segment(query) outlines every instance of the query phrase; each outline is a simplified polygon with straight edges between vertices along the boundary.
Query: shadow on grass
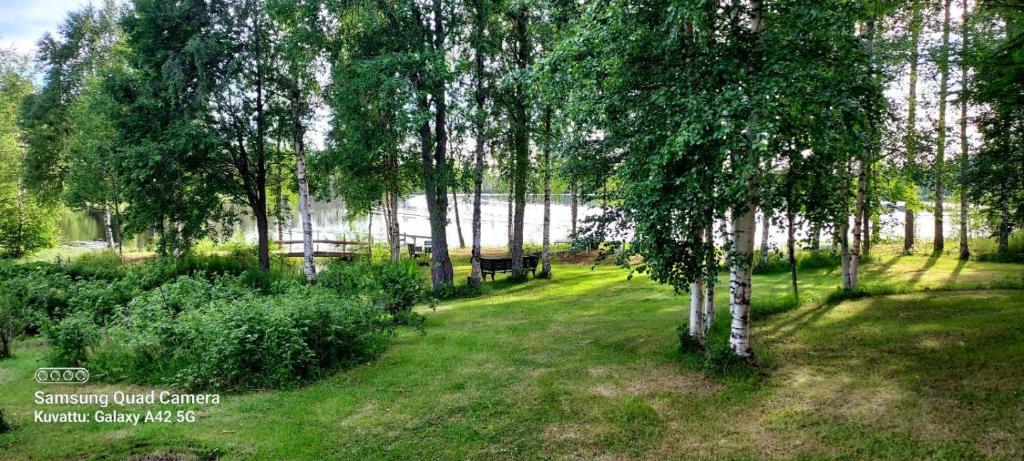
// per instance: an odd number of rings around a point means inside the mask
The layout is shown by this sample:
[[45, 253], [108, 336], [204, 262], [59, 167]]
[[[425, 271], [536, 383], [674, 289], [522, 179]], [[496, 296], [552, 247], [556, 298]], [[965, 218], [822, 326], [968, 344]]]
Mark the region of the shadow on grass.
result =
[[938, 260], [941, 255], [937, 254], [932, 254], [926, 261], [924, 265], [921, 269], [917, 270], [907, 283], [913, 285], [918, 283], [926, 272], [927, 272], [933, 267], [934, 267]]

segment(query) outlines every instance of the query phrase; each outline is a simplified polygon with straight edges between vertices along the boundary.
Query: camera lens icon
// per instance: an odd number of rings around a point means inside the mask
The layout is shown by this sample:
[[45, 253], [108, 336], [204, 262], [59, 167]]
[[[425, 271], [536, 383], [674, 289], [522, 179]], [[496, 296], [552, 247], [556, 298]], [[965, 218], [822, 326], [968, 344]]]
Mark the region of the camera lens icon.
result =
[[88, 382], [90, 375], [88, 370], [84, 368], [73, 367], [71, 368], [40, 368], [34, 373], [34, 377], [37, 383], [44, 384], [82, 384]]

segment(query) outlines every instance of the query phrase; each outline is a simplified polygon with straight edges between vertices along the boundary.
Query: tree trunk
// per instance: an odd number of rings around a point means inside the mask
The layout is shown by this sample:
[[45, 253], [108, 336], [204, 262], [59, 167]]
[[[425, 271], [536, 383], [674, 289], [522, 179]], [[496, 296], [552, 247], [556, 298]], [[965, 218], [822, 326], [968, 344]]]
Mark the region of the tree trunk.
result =
[[733, 255], [730, 266], [730, 301], [731, 323], [730, 346], [734, 353], [741, 357], [748, 358], [752, 357], [752, 350], [750, 344], [750, 329], [749, 320], [750, 316], [751, 282], [753, 255], [754, 232], [756, 225], [756, 208], [754, 204], [749, 202], [743, 209], [734, 210], [732, 219]]
[[384, 203], [384, 216], [390, 250], [391, 261], [396, 263], [400, 260], [401, 245], [397, 211], [398, 207], [398, 193], [394, 191], [389, 191], [385, 193]]
[[939, 60], [940, 79], [939, 98], [939, 111], [937, 127], [937, 139], [935, 165], [935, 205], [934, 209], [935, 227], [933, 245], [933, 253], [937, 255], [944, 251], [944, 212], [943, 208], [944, 192], [946, 133], [946, 114], [948, 89], [949, 59], [950, 21], [951, 0], [944, 0], [943, 5], [944, 12], [943, 27], [943, 40]]
[[460, 249], [464, 249], [466, 247], [462, 230], [461, 225], [461, 221], [459, 213], [458, 205], [457, 188], [453, 186], [452, 190], [453, 212], [454, 210], [456, 228], [459, 241], [459, 245]]
[[1010, 211], [1009, 206], [1010, 186], [1004, 182], [1002, 189], [1002, 197], [1000, 201], [1000, 208], [1001, 208], [999, 228], [997, 233], [998, 237], [998, 250], [1000, 254], [1004, 254], [1008, 253], [1008, 241], [1011, 230]]
[[107, 247], [108, 249], [113, 250], [115, 245], [114, 240], [114, 235], [112, 226], [112, 222], [109, 204], [105, 203], [103, 207], [103, 213], [105, 236]]
[[515, 189], [514, 182], [510, 180], [509, 184], [508, 203], [507, 226], [507, 232], [508, 248], [511, 253], [513, 244], [514, 224], [514, 208], [515, 200], [514, 191]]
[[[275, 223], [277, 231], [278, 243], [284, 240], [284, 216], [283, 177], [283, 165], [278, 164], [276, 168], [272, 169], [276, 171], [274, 183], [275, 194], [277, 198], [274, 205], [273, 214], [275, 218]], [[277, 148], [281, 148], [280, 143]]]
[[570, 211], [571, 229], [571, 235], [575, 235], [577, 230], [578, 210], [579, 201], [578, 188], [578, 182], [574, 179], [571, 184], [571, 207]]
[[704, 304], [704, 300], [703, 281], [697, 280], [690, 284], [690, 302], [688, 332], [689, 336], [697, 343], [703, 345], [705, 342], [705, 337]]
[[[874, 123], [872, 119], [869, 131], [870, 140], [865, 147], [857, 164], [857, 186], [855, 198], [854, 223], [852, 231], [853, 241], [848, 253], [848, 258], [844, 283], [845, 288], [854, 290], [858, 289], [859, 267], [862, 244], [863, 230], [865, 226], [866, 211], [867, 171], [870, 160], [873, 156], [874, 140]], [[875, 29], [876, 25], [874, 18], [867, 20], [867, 26], [865, 32], [866, 38], [866, 53], [869, 61], [868, 68], [870, 78], [874, 79], [874, 68], [873, 61]]]
[[[529, 131], [530, 119], [527, 97], [527, 86], [520, 76], [514, 86], [511, 116], [514, 162], [513, 179], [515, 186], [514, 226], [511, 252], [512, 262], [511, 270], [513, 279], [521, 279], [525, 277], [523, 256], [525, 205], [529, 162]], [[512, 38], [515, 49], [515, 59], [517, 68], [524, 71], [529, 67], [530, 47], [527, 10], [522, 5], [511, 14], [512, 23]]]
[[545, 143], [542, 147], [543, 153], [543, 176], [544, 198], [542, 244], [542, 256], [541, 260], [542, 264], [541, 274], [545, 277], [551, 276], [550, 244], [551, 202], [551, 161], [550, 157], [551, 133], [551, 116], [550, 109], [546, 109], [544, 116]]
[[[424, 185], [430, 219], [432, 243], [432, 263], [431, 272], [433, 289], [437, 290], [453, 283], [453, 269], [449, 254], [446, 234], [447, 218], [447, 144], [448, 140], [447, 121], [446, 88], [444, 82], [433, 82], [430, 91], [434, 106], [434, 136], [432, 136], [430, 124], [425, 120], [420, 128], [421, 152], [424, 169]], [[433, 0], [432, 5], [434, 50], [443, 50], [445, 37], [442, 0]], [[429, 112], [429, 104], [426, 93], [421, 91], [418, 103], [422, 112]], [[418, 80], [417, 87], [423, 83]]]
[[124, 231], [122, 225], [123, 221], [121, 215], [120, 208], [116, 198], [119, 197], [115, 187], [114, 216], [116, 220], [117, 238], [117, 249], [119, 257], [123, 262], [123, 251]]
[[[906, 149], [906, 168], [910, 172], [914, 171], [917, 155], [917, 134], [916, 121], [917, 91], [919, 56], [919, 49], [922, 21], [922, 10], [920, 0], [912, 0], [911, 39], [910, 69], [909, 80]], [[915, 242], [915, 219], [914, 212], [907, 203], [905, 207], [904, 252], [909, 254], [912, 250]]]
[[7, 358], [11, 356], [10, 344], [12, 335], [8, 335], [8, 332], [0, 332], [0, 358]]
[[849, 246], [848, 253], [848, 259], [846, 275], [847, 279], [844, 283], [844, 286], [849, 289], [857, 289], [858, 285], [859, 267], [862, 238], [863, 214], [866, 178], [864, 157], [858, 162], [857, 181], [857, 189], [855, 202], [854, 223], [852, 231], [853, 237], [852, 245]]
[[[705, 331], [705, 338], [708, 338], [708, 333], [715, 325], [715, 286], [719, 280], [715, 277], [718, 273], [718, 258], [716, 253], [715, 257], [708, 261], [709, 267], [705, 267], [707, 271], [705, 281], [705, 301], [705, 305], [703, 305], [703, 331]], [[705, 243], [715, 249], [715, 235], [714, 222], [705, 229]]]
[[260, 270], [265, 272], [269, 270], [270, 266], [269, 249], [269, 220], [264, 206], [261, 210], [255, 210], [255, 218], [257, 226], [258, 240], [258, 262]]
[[797, 269], [795, 232], [795, 214], [791, 209], [787, 213], [787, 251], [790, 273], [792, 293], [795, 301], [799, 300]]
[[298, 186], [299, 208], [303, 237], [303, 266], [306, 279], [310, 284], [316, 281], [316, 271], [314, 263], [313, 233], [309, 203], [309, 191], [304, 144], [304, 129], [301, 118], [303, 111], [301, 106], [299, 90], [295, 88], [291, 95], [293, 110], [293, 139], [296, 161], [296, 175]]
[[818, 223], [812, 223], [810, 230], [810, 239], [809, 246], [811, 250], [816, 251], [820, 249], [821, 225]]
[[[751, 282], [754, 247], [754, 236], [756, 225], [756, 205], [757, 188], [753, 178], [747, 178], [747, 200], [743, 206], [732, 210], [732, 222], [733, 254], [730, 260], [730, 307], [731, 319], [729, 344], [731, 349], [737, 356], [751, 361], [755, 361], [750, 342], [750, 305], [752, 290]], [[760, 35], [763, 29], [761, 0], [750, 0], [751, 17], [749, 26], [752, 34]]]
[[[486, 98], [484, 77], [484, 57], [480, 44], [477, 44], [474, 57], [474, 96], [476, 105], [474, 117], [474, 128], [476, 140], [474, 159], [474, 189], [473, 196], [472, 229], [471, 274], [469, 280], [470, 285], [477, 286], [482, 282], [481, 257], [481, 220], [482, 216], [481, 203], [484, 161], [484, 152], [486, 141], [486, 121], [487, 114], [485, 106]], [[482, 11], [476, 11], [474, 26], [478, 35], [482, 36], [485, 25]]]
[[959, 260], [968, 260], [970, 256], [968, 227], [969, 223], [966, 176], [969, 165], [969, 148], [967, 134], [968, 108], [967, 104], [969, 79], [967, 59], [968, 33], [968, 26], [970, 15], [969, 0], [963, 0], [963, 11], [962, 20], [963, 24], [961, 46], [961, 82], [960, 105], [960, 141], [961, 145], [960, 162], [960, 221], [959, 232], [960, 236], [959, 253]]
[[837, 226], [835, 239], [838, 241], [840, 247], [841, 265], [841, 274], [843, 289], [850, 290], [854, 289], [853, 281], [850, 274], [850, 261], [849, 228], [849, 224], [841, 224]]
[[770, 216], [768, 210], [762, 210], [762, 223], [760, 247], [759, 260], [759, 264], [762, 266], [766, 265], [768, 261], [769, 239], [768, 235], [770, 231]]

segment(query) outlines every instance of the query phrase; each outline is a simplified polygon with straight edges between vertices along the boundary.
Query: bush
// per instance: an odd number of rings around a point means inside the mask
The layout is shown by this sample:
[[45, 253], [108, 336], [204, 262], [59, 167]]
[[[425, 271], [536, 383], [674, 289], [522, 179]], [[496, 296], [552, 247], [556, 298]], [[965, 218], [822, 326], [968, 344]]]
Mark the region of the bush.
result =
[[65, 318], [48, 329], [49, 338], [53, 349], [54, 361], [60, 365], [71, 366], [78, 366], [85, 363], [90, 349], [97, 341], [99, 337], [99, 329], [93, 321], [91, 316], [87, 312], [82, 311]]
[[[841, 264], [840, 255], [832, 250], [805, 250], [797, 252], [797, 266], [798, 270], [816, 269], [829, 269], [837, 267]], [[755, 252], [755, 263], [753, 269], [753, 273], [758, 274], [781, 273], [790, 271], [788, 256], [784, 253], [776, 250], [771, 250], [768, 255], [767, 262], [763, 264], [760, 263], [759, 252]]]
[[23, 333], [31, 321], [32, 317], [31, 313], [20, 300], [16, 298], [13, 292], [8, 288], [6, 283], [0, 283], [0, 359], [9, 357], [11, 354], [11, 345], [14, 339]]
[[319, 287], [296, 287], [281, 295], [261, 297], [250, 294], [235, 298], [212, 293], [219, 290], [215, 284], [208, 284], [211, 293], [198, 297], [207, 301], [182, 304], [166, 304], [156, 296], [147, 296], [132, 302], [123, 318], [105, 332], [105, 338], [89, 361], [91, 368], [107, 379], [178, 385], [190, 389], [232, 390], [289, 387], [318, 376], [324, 372], [367, 360], [383, 350], [393, 327], [382, 306], [352, 297], [345, 299]]
[[334, 262], [318, 275], [318, 284], [323, 287], [332, 289], [343, 296], [362, 296], [378, 301], [396, 320], [408, 319], [413, 306], [424, 300], [428, 287], [427, 281], [414, 261], [404, 260], [397, 263], [387, 262], [371, 262], [364, 259], [351, 262]]
[[733, 377], [748, 378], [756, 376], [759, 372], [758, 368], [749, 361], [737, 355], [729, 346], [728, 341], [709, 341], [705, 349], [705, 359], [703, 365], [703, 371], [717, 377]]

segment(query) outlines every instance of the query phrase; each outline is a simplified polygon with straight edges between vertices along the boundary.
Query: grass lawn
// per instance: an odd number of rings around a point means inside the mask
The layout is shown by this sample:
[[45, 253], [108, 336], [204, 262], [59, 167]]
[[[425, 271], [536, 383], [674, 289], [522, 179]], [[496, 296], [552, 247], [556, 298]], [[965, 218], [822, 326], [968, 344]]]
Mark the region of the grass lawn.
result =
[[[686, 298], [639, 275], [628, 282], [619, 268], [561, 264], [554, 267], [554, 278], [515, 285], [489, 281], [483, 296], [441, 304], [434, 312], [426, 308], [427, 334], [401, 331], [392, 348], [377, 360], [298, 389], [227, 396], [219, 406], [203, 408], [197, 422], [124, 425], [33, 423], [34, 369], [44, 364], [47, 346], [38, 339], [15, 344], [16, 358], [0, 362], [0, 407], [17, 428], [0, 436], [0, 459], [116, 459], [165, 453], [234, 459], [1016, 459], [1024, 459], [1024, 290], [1024, 266], [911, 256], [881, 258], [864, 269], [863, 283], [877, 292], [894, 293], [835, 304], [816, 301], [838, 286], [838, 274], [823, 269], [800, 274], [805, 303], [796, 309], [768, 316], [788, 290], [788, 274], [755, 275], [755, 347], [768, 368], [761, 378], [711, 378], [693, 369], [679, 351], [675, 330], [684, 320]], [[88, 393], [140, 389], [122, 385], [92, 384], [62, 390]], [[726, 286], [718, 289], [718, 324], [727, 322]], [[463, 259], [457, 277], [464, 278], [468, 270]]]

